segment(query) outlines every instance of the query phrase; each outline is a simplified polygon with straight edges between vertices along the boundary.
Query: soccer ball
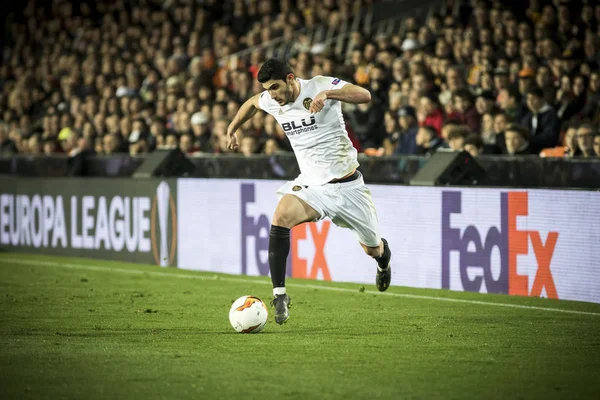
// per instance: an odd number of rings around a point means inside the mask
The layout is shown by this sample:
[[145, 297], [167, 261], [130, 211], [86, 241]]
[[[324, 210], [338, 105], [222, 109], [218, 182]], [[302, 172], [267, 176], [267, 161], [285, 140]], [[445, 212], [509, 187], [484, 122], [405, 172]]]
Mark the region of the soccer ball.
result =
[[242, 296], [235, 301], [232, 305], [229, 314], [229, 319], [232, 326], [237, 332], [244, 333], [259, 333], [264, 327], [268, 318], [268, 311], [266, 305], [259, 298], [252, 296]]

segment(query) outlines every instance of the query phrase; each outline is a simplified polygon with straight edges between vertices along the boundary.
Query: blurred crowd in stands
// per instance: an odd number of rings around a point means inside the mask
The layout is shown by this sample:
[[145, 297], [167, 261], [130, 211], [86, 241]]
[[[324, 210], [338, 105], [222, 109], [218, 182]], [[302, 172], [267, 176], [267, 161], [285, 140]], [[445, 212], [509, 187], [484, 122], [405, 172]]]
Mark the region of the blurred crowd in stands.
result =
[[[369, 155], [430, 154], [439, 149], [466, 150], [473, 154], [537, 154], [548, 157], [600, 157], [600, 5], [594, 1], [522, 0], [519, 7], [508, 7], [504, 1], [463, 1], [458, 8], [453, 0], [446, 0], [445, 14], [430, 12], [425, 20], [405, 18], [402, 33], [370, 36], [360, 31], [352, 32], [347, 41], [349, 57], [338, 57], [325, 46], [312, 46], [305, 36], [294, 34], [302, 28], [338, 22], [369, 2], [358, 0], [288, 0], [208, 1], [178, 0], [49, 1], [31, 0], [8, 22], [0, 69], [0, 154], [81, 154], [145, 153], [161, 147], [177, 146], [187, 154], [226, 153], [226, 128], [240, 106], [250, 96], [263, 90], [255, 78], [266, 55], [259, 48], [246, 59], [228, 56], [281, 36], [293, 43], [288, 59], [298, 77], [306, 79], [316, 75], [335, 76], [370, 89], [373, 100], [368, 104], [343, 106], [347, 129], [356, 149]], [[291, 150], [290, 143], [272, 116], [259, 112], [242, 127], [240, 152], [247, 156]]]

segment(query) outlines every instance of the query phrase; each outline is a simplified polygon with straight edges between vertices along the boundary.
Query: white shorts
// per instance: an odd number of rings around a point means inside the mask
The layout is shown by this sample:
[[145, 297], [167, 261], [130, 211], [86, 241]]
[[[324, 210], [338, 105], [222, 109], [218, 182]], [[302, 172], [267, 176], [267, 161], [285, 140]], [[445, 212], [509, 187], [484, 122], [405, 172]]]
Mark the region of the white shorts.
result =
[[369, 247], [377, 247], [381, 240], [376, 209], [370, 191], [365, 184], [362, 173], [357, 179], [342, 183], [332, 183], [316, 186], [306, 186], [296, 180], [288, 182], [278, 189], [277, 193], [280, 200], [286, 194], [291, 194], [301, 199], [318, 212], [320, 216], [316, 221], [329, 217], [336, 226], [351, 229], [356, 236], [359, 242]]

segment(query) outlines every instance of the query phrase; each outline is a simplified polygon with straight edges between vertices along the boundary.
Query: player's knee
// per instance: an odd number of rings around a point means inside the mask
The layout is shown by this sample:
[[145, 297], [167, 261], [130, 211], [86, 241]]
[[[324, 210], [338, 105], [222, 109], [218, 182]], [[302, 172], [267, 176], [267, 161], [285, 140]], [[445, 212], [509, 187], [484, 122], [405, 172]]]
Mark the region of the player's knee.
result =
[[279, 210], [277, 210], [274, 214], [272, 220], [272, 225], [289, 228], [289, 229], [293, 228], [295, 224], [293, 215], [291, 213]]
[[371, 257], [379, 257], [381, 252], [379, 248], [380, 247], [365, 247], [364, 249], [367, 254]]
[[381, 256], [381, 246], [371, 247], [365, 245], [361, 243], [361, 246], [365, 252], [365, 253], [371, 257], [377, 257]]

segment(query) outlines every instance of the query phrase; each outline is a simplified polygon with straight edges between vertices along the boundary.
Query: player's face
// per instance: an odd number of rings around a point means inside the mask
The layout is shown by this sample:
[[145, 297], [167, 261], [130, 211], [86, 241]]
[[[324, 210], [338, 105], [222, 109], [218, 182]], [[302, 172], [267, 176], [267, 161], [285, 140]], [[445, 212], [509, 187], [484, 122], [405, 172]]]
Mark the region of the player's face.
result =
[[263, 88], [267, 90], [270, 95], [272, 99], [278, 102], [280, 106], [282, 106], [292, 101], [293, 97], [293, 90], [292, 83], [294, 79], [294, 74], [288, 74], [285, 81], [283, 80], [270, 80], [262, 84]]

